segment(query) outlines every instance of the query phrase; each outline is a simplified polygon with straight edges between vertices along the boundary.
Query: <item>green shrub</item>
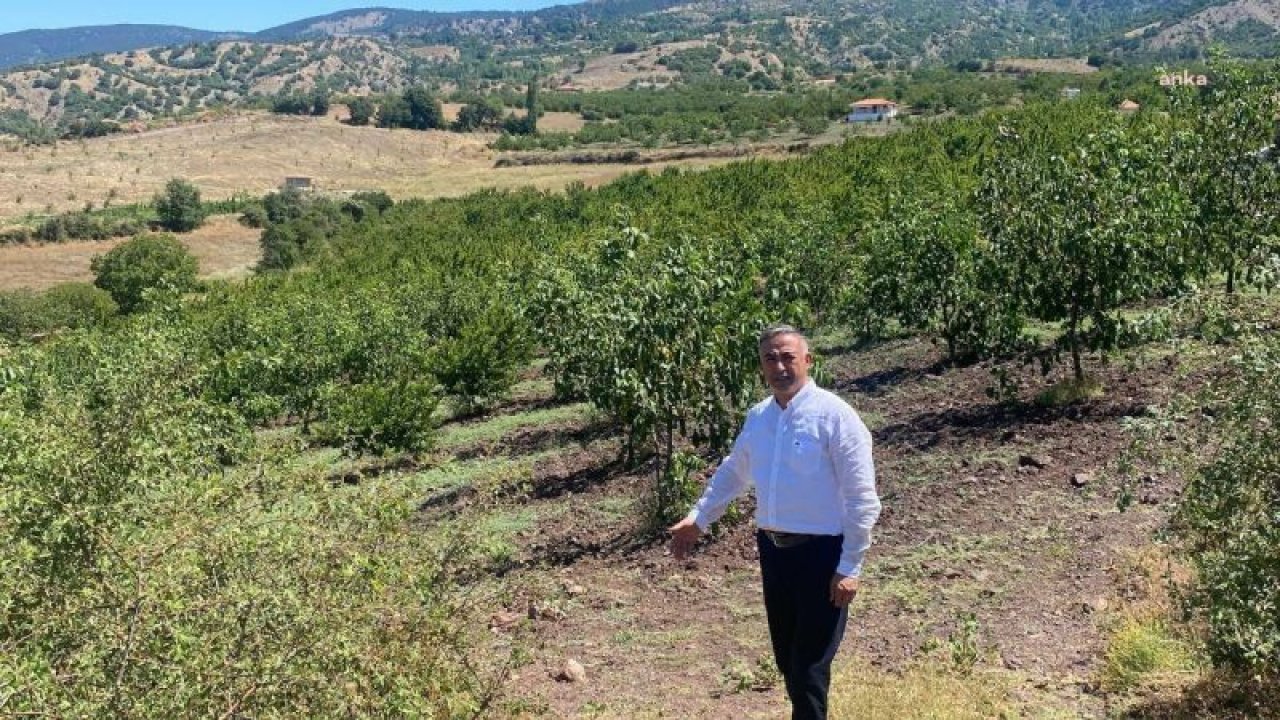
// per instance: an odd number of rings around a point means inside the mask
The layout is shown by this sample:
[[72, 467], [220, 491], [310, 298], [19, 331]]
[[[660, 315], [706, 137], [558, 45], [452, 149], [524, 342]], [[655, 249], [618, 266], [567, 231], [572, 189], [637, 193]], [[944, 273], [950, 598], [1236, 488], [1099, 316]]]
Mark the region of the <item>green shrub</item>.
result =
[[104, 325], [117, 314], [118, 309], [110, 294], [87, 283], [66, 283], [39, 293], [26, 290], [0, 292], [0, 336], [15, 340], [43, 334], [62, 328], [86, 328]]
[[[0, 678], [5, 712], [18, 716], [115, 717], [290, 717], [458, 717], [478, 714], [494, 687], [470, 645], [455, 577], [466, 564], [470, 539], [412, 526], [414, 489], [402, 483], [370, 483], [357, 491], [332, 487], [317, 475], [292, 471], [269, 455], [251, 455], [252, 435], [233, 412], [202, 397], [204, 372], [195, 335], [145, 320], [128, 335], [79, 338], [44, 356], [31, 351], [0, 359], [0, 549]], [[253, 459], [240, 469], [227, 463]]]
[[125, 242], [103, 255], [95, 257], [90, 266], [95, 276], [94, 285], [110, 293], [122, 312], [130, 313], [143, 308], [147, 291], [155, 289], [165, 289], [181, 292], [192, 290], [197, 286], [198, 263], [193, 255], [171, 234], [140, 235]]
[[264, 207], [260, 205], [251, 205], [244, 209], [238, 221], [243, 225], [250, 228], [261, 228], [265, 226], [267, 222], [267, 216]]
[[205, 210], [201, 203], [199, 190], [192, 184], [180, 179], [174, 178], [167, 183], [163, 192], [155, 196], [154, 203], [161, 227], [174, 232], [188, 232], [202, 225], [206, 215]]
[[1280, 349], [1280, 342], [1273, 338], [1255, 342], [1239, 359], [1237, 378], [1214, 389], [1211, 429], [1214, 444], [1220, 444], [1220, 450], [1196, 472], [1187, 485], [1174, 524], [1188, 544], [1188, 554], [1197, 572], [1197, 581], [1187, 600], [1208, 625], [1208, 650], [1217, 664], [1274, 672], [1280, 668], [1280, 481]]
[[[258, 269], [269, 270], [281, 270], [291, 268], [315, 258], [328, 244], [329, 240], [350, 222], [350, 217], [342, 212], [340, 207], [331, 200], [314, 200], [305, 205], [301, 215], [286, 221], [270, 223], [260, 238], [262, 253]], [[268, 216], [272, 211], [271, 206], [268, 206]]]
[[442, 340], [432, 353], [430, 367], [448, 395], [453, 398], [462, 414], [470, 414], [487, 407], [503, 398], [515, 381], [516, 375], [532, 358], [532, 342], [522, 321], [507, 308], [495, 303], [461, 327], [456, 335]]
[[44, 292], [41, 299], [50, 328], [68, 328], [77, 329], [103, 326], [119, 313], [119, 307], [108, 292], [88, 283], [65, 283], [53, 287]]
[[331, 385], [326, 392], [326, 419], [318, 426], [316, 434], [319, 439], [339, 444], [356, 453], [384, 453], [390, 451], [422, 452], [431, 448], [436, 432], [435, 411], [440, 401], [438, 387], [433, 379], [424, 380], [402, 377], [386, 381], [373, 381], [352, 385]]
[[39, 332], [48, 326], [48, 322], [43, 313], [44, 309], [39, 302], [38, 296], [30, 290], [21, 289], [13, 291], [0, 291], [0, 336], [13, 340], [22, 339]]

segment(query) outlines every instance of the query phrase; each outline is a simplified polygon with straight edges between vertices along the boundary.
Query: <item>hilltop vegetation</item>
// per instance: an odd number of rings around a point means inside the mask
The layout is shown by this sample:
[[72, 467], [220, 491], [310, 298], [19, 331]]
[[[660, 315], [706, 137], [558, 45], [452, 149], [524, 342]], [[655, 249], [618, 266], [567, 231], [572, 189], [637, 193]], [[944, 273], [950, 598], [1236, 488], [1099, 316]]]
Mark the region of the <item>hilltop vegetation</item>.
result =
[[1005, 58], [1088, 58], [1092, 65], [1201, 59], [1206, 42], [1218, 41], [1239, 55], [1272, 54], [1280, 18], [1272, 0], [1093, 3], [1035, 2], [1023, 5], [976, 0], [942, 5], [915, 0], [890, 3], [677, 3], [642, 0], [561, 6], [528, 13], [437, 13], [373, 9], [341, 12], [235, 38], [97, 54], [50, 64], [11, 69], [0, 82], [0, 130], [38, 140], [33, 124], [63, 135], [94, 135], [161, 116], [182, 116], [213, 108], [267, 103], [278, 94], [321, 92], [334, 96], [394, 92], [420, 84], [440, 94], [518, 92], [535, 79], [549, 87], [608, 89], [700, 81], [710, 75], [741, 81], [743, 92], [797, 91], [814, 79], [845, 75], [855, 80], [946, 66], [975, 70]]

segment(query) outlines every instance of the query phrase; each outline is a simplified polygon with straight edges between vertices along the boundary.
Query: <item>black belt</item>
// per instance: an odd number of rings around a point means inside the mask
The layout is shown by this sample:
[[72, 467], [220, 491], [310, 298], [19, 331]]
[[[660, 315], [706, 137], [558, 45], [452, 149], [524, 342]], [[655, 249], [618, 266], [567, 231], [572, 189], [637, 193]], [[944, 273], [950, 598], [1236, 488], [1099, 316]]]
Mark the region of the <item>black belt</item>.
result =
[[795, 533], [762, 529], [760, 530], [778, 549], [784, 549], [799, 546], [813, 539], [830, 536], [815, 534]]

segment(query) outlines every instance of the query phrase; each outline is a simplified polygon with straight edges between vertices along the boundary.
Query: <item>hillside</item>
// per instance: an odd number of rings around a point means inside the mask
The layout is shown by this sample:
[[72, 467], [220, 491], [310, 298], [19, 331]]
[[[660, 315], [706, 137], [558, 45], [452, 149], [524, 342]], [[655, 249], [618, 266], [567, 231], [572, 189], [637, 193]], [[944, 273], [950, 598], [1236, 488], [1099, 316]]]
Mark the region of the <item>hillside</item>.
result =
[[210, 41], [236, 35], [231, 33], [220, 33], [176, 26], [144, 24], [117, 24], [119, 25], [87, 26], [61, 29], [36, 29], [0, 34], [0, 69], [21, 65], [44, 63], [96, 53], [122, 52], [141, 48]]
[[410, 80], [411, 57], [382, 42], [364, 38], [335, 38], [298, 44], [254, 43], [235, 41], [195, 44], [107, 54], [12, 72], [0, 78], [0, 109], [18, 110], [44, 122], [97, 118], [126, 122], [164, 115], [188, 114], [206, 108], [238, 104], [252, 96], [313, 89], [318, 81], [347, 92], [364, 93], [398, 89]]
[[1145, 43], [1148, 48], [1161, 50], [1206, 44], [1213, 41], [1222, 42], [1244, 54], [1265, 55], [1274, 54], [1280, 29], [1280, 0], [1235, 0], [1207, 8], [1175, 23], [1161, 25], [1155, 32], [1144, 30]]
[[[82, 87], [97, 100], [111, 100], [100, 114], [134, 105], [134, 114], [146, 118], [155, 111], [130, 95], [141, 89], [161, 104], [164, 113], [205, 104], [207, 94], [217, 92], [216, 103], [236, 103], [248, 96], [307, 84], [312, 77], [323, 77], [335, 92], [359, 92], [420, 81], [482, 86], [487, 82], [525, 82], [532, 73], [570, 77], [587, 63], [598, 63], [612, 55], [690, 41], [710, 42], [731, 56], [751, 52], [776, 79], [1015, 57], [1056, 58], [1103, 54], [1127, 61], [1197, 56], [1207, 42], [1216, 41], [1244, 54], [1274, 54], [1280, 17], [1280, 0], [1178, 0], [1162, 3], [1140, 0], [1109, 2], [1030, 0], [1024, 3], [972, 0], [942, 4], [920, 0], [819, 0], [747, 1], [604, 0], [532, 11], [442, 13], [367, 7], [307, 18], [225, 42], [226, 35], [159, 26], [90, 27], [0, 35], [0, 66], [46, 62], [64, 56], [104, 55], [23, 70], [5, 77], [0, 103], [44, 120], [64, 113], [29, 88], [37, 78], [48, 91], [56, 77], [90, 65], [125, 78], [107, 85]], [[149, 77], [140, 77], [120, 56], [143, 45], [155, 48]], [[241, 48], [228, 58], [227, 48]]]

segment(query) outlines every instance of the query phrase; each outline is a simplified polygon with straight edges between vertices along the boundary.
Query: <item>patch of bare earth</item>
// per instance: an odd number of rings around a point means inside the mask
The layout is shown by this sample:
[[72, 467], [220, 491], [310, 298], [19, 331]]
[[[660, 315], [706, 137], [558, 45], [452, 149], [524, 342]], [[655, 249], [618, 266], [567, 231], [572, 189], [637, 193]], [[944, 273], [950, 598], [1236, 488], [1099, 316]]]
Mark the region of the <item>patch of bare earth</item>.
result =
[[706, 41], [693, 40], [660, 44], [634, 53], [618, 53], [596, 56], [586, 62], [583, 70], [569, 75], [570, 84], [583, 90], [609, 90], [623, 88], [635, 80], [646, 82], [667, 83], [678, 77], [679, 73], [673, 72], [657, 62], [661, 57], [678, 51], [708, 45]]
[[[986, 367], [946, 368], [929, 342], [914, 339], [889, 342], [859, 353], [832, 352], [833, 387], [857, 408], [874, 431], [880, 488], [885, 508], [839, 663], [865, 662], [890, 670], [901, 668], [950, 638], [965, 617], [975, 617], [982, 666], [996, 668], [1015, 682], [1015, 697], [1031, 708], [1054, 707], [1093, 717], [1106, 711], [1095, 682], [1104, 643], [1101, 627], [1116, 591], [1112, 570], [1131, 549], [1147, 544], [1177, 490], [1158, 478], [1142, 488], [1138, 508], [1120, 514], [1106, 469], [1126, 442], [1121, 421], [1164, 399], [1167, 367], [1155, 360], [1133, 372], [1113, 365], [1091, 367], [1106, 385], [1106, 397], [1063, 407], [1042, 409], [1029, 400], [1049, 382], [1030, 369], [1014, 372], [1025, 383], [1020, 402], [1001, 404], [986, 396], [992, 378]], [[516, 619], [534, 627], [533, 657], [510, 678], [504, 707], [509, 716], [773, 718], [785, 716], [786, 698], [778, 686], [761, 691], [741, 688], [741, 669], [770, 663], [751, 522], [724, 527], [686, 564], [670, 559], [662, 537], [642, 531], [644, 504], [651, 482], [648, 466], [627, 470], [606, 445], [597, 444], [540, 462], [526, 491], [506, 503], [538, 519], [516, 536], [517, 558], [503, 581], [510, 590], [506, 605], [492, 608], [495, 642], [502, 645]], [[567, 682], [556, 678], [570, 657], [583, 665], [586, 681]], [[518, 453], [532, 439], [524, 436], [511, 449]]]
[[[94, 242], [72, 242], [57, 244], [0, 246], [0, 290], [23, 288], [42, 290], [61, 283], [93, 280], [90, 265], [94, 257], [105, 253], [123, 242], [124, 238]], [[198, 258], [201, 276], [213, 278], [237, 277], [248, 273], [260, 258], [259, 230], [245, 227], [238, 222], [236, 216], [224, 215], [210, 217], [203, 226], [190, 233], [179, 235], [179, 240]]]
[[1088, 74], [1098, 71], [1095, 67], [1088, 65], [1085, 59], [1079, 58], [1007, 58], [995, 61], [994, 66], [997, 71], [1061, 73], [1076, 74]]
[[[594, 187], [635, 169], [626, 164], [540, 166], [493, 168], [497, 154], [488, 147], [495, 135], [347, 126], [329, 117], [317, 118], [247, 113], [140, 133], [0, 151], [0, 219], [81, 209], [89, 202], [96, 206], [149, 201], [174, 176], [195, 183], [206, 200], [226, 199], [240, 192], [258, 196], [278, 188], [286, 176], [308, 176], [320, 192], [347, 192], [382, 189], [398, 199], [460, 196], [485, 188], [511, 189], [528, 186], [552, 191], [577, 180]], [[581, 119], [548, 113], [543, 127], [572, 130]], [[715, 162], [684, 160], [669, 164], [700, 168]]]

